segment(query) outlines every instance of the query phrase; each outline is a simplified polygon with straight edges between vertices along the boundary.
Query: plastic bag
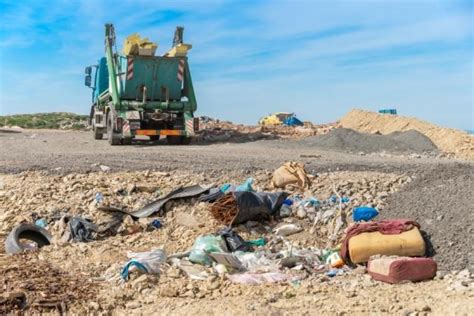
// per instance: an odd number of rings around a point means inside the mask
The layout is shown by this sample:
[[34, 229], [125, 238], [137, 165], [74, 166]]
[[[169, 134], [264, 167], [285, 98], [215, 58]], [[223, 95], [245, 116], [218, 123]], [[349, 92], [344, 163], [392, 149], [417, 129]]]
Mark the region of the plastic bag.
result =
[[208, 236], [199, 236], [196, 240], [190, 252], [189, 259], [191, 262], [210, 266], [213, 261], [207, 254], [207, 252], [217, 252], [219, 253], [224, 252], [228, 252], [225, 242], [220, 236], [206, 235]]
[[303, 229], [302, 227], [296, 224], [284, 224], [274, 229], [274, 233], [279, 236], [288, 236], [302, 231]]
[[253, 192], [234, 192], [233, 194], [238, 206], [239, 211], [231, 223], [234, 225], [239, 224], [251, 220], [267, 219], [271, 216], [276, 215], [284, 201], [288, 195], [286, 192], [274, 192], [270, 193], [264, 192], [257, 193]]
[[358, 207], [354, 209], [353, 214], [353, 220], [356, 221], [368, 221], [377, 216], [379, 213], [375, 208], [369, 207]]
[[148, 252], [142, 252], [138, 253], [130, 252], [127, 255], [130, 259], [125, 265], [121, 272], [123, 280], [128, 280], [129, 276], [129, 272], [135, 270], [139, 270], [145, 273], [158, 274], [160, 270], [161, 265], [166, 261], [166, 254], [164, 250], [160, 249], [156, 249]]
[[236, 252], [234, 254], [241, 263], [245, 270], [252, 272], [265, 272], [278, 271], [279, 269], [276, 263], [266, 257], [263, 252], [252, 252], [254, 253], [246, 252]]
[[302, 163], [292, 162], [287, 162], [274, 171], [272, 181], [273, 185], [277, 188], [283, 188], [287, 185], [291, 184], [295, 184], [302, 189], [310, 187], [310, 181]]
[[243, 238], [230, 228], [226, 228], [218, 232], [219, 234], [224, 240], [229, 251], [233, 252], [238, 250], [243, 251], [248, 251], [250, 250], [250, 246], [245, 242]]
[[253, 192], [254, 190], [252, 186], [254, 180], [252, 177], [248, 177], [245, 182], [240, 185], [238, 185], [235, 189], [236, 192], [240, 192], [244, 191]]
[[273, 283], [280, 282], [290, 280], [292, 277], [282, 273], [265, 273], [261, 274], [249, 273], [242, 273], [240, 274], [234, 274], [228, 275], [229, 280], [234, 283], [247, 284], [252, 284]]

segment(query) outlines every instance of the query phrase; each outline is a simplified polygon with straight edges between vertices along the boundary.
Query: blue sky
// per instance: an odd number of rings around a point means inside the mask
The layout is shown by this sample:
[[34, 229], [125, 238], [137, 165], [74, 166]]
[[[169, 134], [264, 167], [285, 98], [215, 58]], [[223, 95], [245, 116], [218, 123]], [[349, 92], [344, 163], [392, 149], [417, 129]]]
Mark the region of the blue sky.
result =
[[255, 123], [259, 117], [275, 111], [294, 111], [301, 119], [321, 123], [335, 120], [354, 107], [372, 110], [395, 107], [401, 115], [418, 117], [445, 126], [474, 130], [473, 103], [473, 1], [402, 0], [398, 1], [281, 1], [93, 1], [0, 1], [0, 114], [59, 111], [88, 113], [90, 106], [90, 90], [83, 86], [83, 69], [97, 60], [104, 52], [104, 22], [115, 23], [119, 46], [127, 35], [137, 32], [159, 43], [158, 53], [162, 53], [170, 47], [175, 25], [185, 25], [185, 41], [194, 44], [189, 56], [198, 103], [198, 114], [245, 123]]

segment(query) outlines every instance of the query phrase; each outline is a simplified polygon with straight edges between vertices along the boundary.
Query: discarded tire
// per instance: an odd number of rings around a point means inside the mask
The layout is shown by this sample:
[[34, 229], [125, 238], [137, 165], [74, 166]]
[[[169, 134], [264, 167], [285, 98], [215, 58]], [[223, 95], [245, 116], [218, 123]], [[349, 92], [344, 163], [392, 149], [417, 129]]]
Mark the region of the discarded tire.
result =
[[35, 242], [38, 246], [38, 248], [51, 244], [52, 236], [48, 232], [48, 231], [41, 227], [33, 224], [20, 224], [13, 229], [10, 233], [6, 239], [5, 244], [5, 249], [8, 254], [13, 254], [17, 253], [22, 252], [26, 249], [25, 245], [21, 244], [20, 240], [24, 239], [29, 240]]

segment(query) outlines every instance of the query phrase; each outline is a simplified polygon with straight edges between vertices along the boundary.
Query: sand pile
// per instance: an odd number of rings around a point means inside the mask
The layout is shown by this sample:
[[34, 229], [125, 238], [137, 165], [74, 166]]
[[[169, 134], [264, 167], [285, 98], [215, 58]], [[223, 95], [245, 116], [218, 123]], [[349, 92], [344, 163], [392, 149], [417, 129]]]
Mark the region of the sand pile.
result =
[[450, 153], [454, 153], [456, 157], [472, 160], [474, 160], [474, 136], [470, 135], [466, 132], [460, 130], [448, 128], [443, 128], [436, 125], [413, 118], [390, 115], [382, 115], [377, 113], [355, 109], [344, 116], [340, 121], [340, 125], [345, 128], [350, 128], [362, 132], [387, 134], [398, 131], [415, 130], [429, 137], [440, 150]]
[[343, 128], [337, 128], [324, 135], [320, 135], [303, 139], [300, 142], [306, 146], [323, 148], [328, 150], [352, 152], [356, 153], [360, 152], [367, 153], [385, 152], [399, 154], [421, 153], [432, 152], [438, 152], [437, 148], [429, 138], [414, 130], [403, 132], [396, 132], [386, 135], [360, 133], [351, 129]]

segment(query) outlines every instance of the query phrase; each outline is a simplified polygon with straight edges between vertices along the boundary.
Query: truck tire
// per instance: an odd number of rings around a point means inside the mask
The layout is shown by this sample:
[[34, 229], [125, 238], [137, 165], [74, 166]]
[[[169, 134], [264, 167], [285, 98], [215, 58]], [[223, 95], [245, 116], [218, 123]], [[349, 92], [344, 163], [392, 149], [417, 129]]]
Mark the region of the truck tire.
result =
[[191, 140], [191, 137], [181, 136], [173, 136], [169, 135], [166, 139], [167, 139], [167, 143], [170, 145], [186, 145], [190, 144]]
[[155, 142], [159, 141], [160, 137], [160, 135], [151, 135], [150, 137], [149, 135], [150, 141]]
[[50, 244], [52, 240], [52, 236], [48, 232], [48, 231], [41, 227], [33, 224], [20, 224], [13, 229], [8, 236], [5, 241], [5, 251], [9, 254], [13, 254], [22, 252], [26, 249], [24, 245], [21, 244], [20, 239], [26, 239], [35, 242], [39, 248]]
[[181, 144], [184, 145], [189, 145], [191, 143], [192, 139], [193, 138], [189, 137], [182, 136]]
[[166, 138], [168, 145], [180, 145], [181, 143], [181, 136], [167, 135]]
[[95, 140], [99, 140], [103, 139], [103, 133], [99, 132], [95, 126], [95, 125], [94, 123], [93, 130], [94, 138]]
[[107, 131], [108, 141], [110, 145], [120, 145], [121, 143], [121, 139], [119, 136], [118, 137], [114, 131], [113, 118], [113, 114], [111, 113], [110, 112], [108, 116], [107, 114]]

